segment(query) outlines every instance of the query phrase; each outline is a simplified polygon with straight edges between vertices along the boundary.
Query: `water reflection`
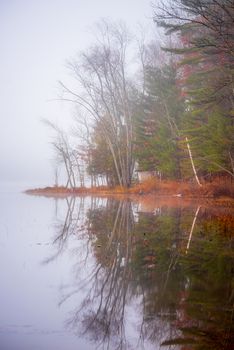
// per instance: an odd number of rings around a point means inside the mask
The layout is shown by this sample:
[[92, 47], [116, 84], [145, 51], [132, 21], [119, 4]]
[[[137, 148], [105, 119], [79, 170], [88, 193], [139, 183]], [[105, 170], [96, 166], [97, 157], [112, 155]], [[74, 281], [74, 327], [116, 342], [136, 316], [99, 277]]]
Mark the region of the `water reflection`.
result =
[[[71, 291], [67, 292], [61, 300], [61, 304], [73, 299], [74, 309], [66, 325], [80, 336], [86, 335], [98, 346], [108, 349], [157, 349], [162, 345], [169, 349], [232, 349], [234, 342], [234, 329], [233, 325], [234, 307], [234, 254], [233, 250], [234, 240], [234, 218], [231, 211], [214, 208], [210, 209], [201, 206], [193, 207], [180, 205], [173, 207], [164, 204], [156, 206], [152, 212], [141, 211], [139, 206], [127, 199], [119, 201], [110, 198], [106, 199], [91, 198], [87, 204], [87, 199], [71, 197], [66, 199], [67, 211], [63, 221], [57, 222], [54, 243], [57, 252], [46, 260], [46, 264], [58, 257], [66, 247], [71, 236], [81, 239], [83, 243], [81, 251], [77, 253], [77, 279]], [[82, 291], [84, 296], [82, 303], [75, 303], [75, 296]], [[87, 274], [80, 273], [85, 267]]]
[[55, 232], [55, 237], [52, 243], [58, 248], [55, 254], [45, 260], [44, 263], [48, 263], [56, 259], [67, 247], [68, 241], [71, 235], [78, 235], [81, 240], [84, 235], [84, 198], [80, 197], [76, 202], [76, 197], [68, 197], [64, 199], [66, 204], [65, 211], [65, 215], [62, 219], [58, 219], [58, 200], [59, 199], [55, 198], [55, 213], [57, 220], [54, 226]]

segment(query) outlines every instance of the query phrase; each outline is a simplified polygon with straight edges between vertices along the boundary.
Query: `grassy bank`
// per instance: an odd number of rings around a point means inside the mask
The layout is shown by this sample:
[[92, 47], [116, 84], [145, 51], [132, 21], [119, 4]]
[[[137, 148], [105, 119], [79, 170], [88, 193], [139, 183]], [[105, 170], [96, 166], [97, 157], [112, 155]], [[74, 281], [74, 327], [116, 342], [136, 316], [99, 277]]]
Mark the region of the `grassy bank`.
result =
[[197, 184], [188, 182], [164, 181], [160, 181], [154, 178], [151, 178], [142, 183], [133, 185], [131, 188], [124, 188], [119, 186], [114, 188], [110, 188], [105, 186], [94, 187], [90, 188], [82, 187], [72, 189], [61, 186], [57, 187], [56, 186], [50, 187], [40, 188], [27, 190], [26, 193], [30, 194], [54, 196], [79, 195], [89, 195], [93, 194], [106, 195], [126, 195], [124, 194], [142, 195], [140, 196], [151, 194], [159, 196], [167, 196], [189, 198], [203, 198], [224, 199], [227, 201], [234, 202], [234, 182], [222, 180], [218, 180], [211, 182], [205, 182], [200, 188]]

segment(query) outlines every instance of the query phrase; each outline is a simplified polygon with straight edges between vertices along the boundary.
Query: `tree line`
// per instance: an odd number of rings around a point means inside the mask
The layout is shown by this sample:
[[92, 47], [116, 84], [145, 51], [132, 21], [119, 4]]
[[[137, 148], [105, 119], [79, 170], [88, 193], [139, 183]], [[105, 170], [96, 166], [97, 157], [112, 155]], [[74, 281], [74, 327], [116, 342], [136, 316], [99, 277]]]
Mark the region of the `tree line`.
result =
[[94, 44], [70, 61], [68, 65], [73, 81], [71, 85], [60, 82], [62, 90], [62, 100], [70, 102], [76, 106], [77, 116], [73, 128], [73, 141], [61, 130], [50, 123], [56, 132], [57, 137], [53, 143], [60, 163], [64, 165], [67, 175], [67, 186], [74, 187], [78, 185], [83, 186], [88, 175], [91, 179], [91, 185], [101, 185], [130, 187], [134, 178], [135, 171], [149, 171], [164, 179], [193, 179], [201, 186], [202, 180], [217, 174], [224, 174], [234, 178], [234, 22], [234, 1], [224, 0], [175, 0], [164, 4], [160, 1], [156, 1], [153, 7], [154, 24], [162, 30], [165, 44], [161, 47], [157, 41], [142, 35], [140, 39], [133, 36], [124, 22], [112, 23], [103, 19], [96, 27]]

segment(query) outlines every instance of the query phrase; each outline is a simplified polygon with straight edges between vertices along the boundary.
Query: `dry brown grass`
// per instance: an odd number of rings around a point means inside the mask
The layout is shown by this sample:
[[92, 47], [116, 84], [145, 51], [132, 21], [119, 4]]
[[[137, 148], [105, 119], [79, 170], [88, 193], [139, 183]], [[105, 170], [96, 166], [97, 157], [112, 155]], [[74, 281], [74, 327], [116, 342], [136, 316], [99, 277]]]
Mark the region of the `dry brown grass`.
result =
[[150, 193], [160, 195], [183, 195], [186, 193], [191, 193], [192, 189], [195, 186], [188, 183], [188, 182], [166, 181], [159, 181], [159, 180], [155, 178], [151, 178], [139, 184], [130, 189], [130, 193], [139, 194], [148, 194]]
[[200, 188], [196, 183], [177, 181], [160, 181], [156, 178], [150, 178], [143, 182], [144, 183], [137, 184], [130, 188], [125, 188], [121, 186], [118, 186], [114, 188], [110, 188], [106, 186], [93, 187], [91, 188], [81, 187], [73, 189], [69, 189], [63, 186], [57, 187], [50, 187], [28, 190], [25, 192], [29, 194], [46, 195], [59, 195], [63, 196], [68, 195], [87, 195], [91, 194], [106, 195], [149, 195], [178, 197], [189, 198], [210, 198], [228, 200], [233, 202], [234, 196], [234, 182], [216, 181], [204, 183]]

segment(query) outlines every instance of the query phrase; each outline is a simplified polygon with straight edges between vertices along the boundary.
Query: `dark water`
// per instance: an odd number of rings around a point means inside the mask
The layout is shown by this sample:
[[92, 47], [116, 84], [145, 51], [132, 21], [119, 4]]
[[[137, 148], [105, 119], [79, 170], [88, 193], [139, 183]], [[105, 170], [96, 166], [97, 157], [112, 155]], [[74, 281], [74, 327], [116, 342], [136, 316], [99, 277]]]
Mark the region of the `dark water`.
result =
[[154, 199], [153, 203], [137, 203], [127, 199], [122, 201], [102, 198], [72, 198], [58, 199], [28, 196], [23, 194], [1, 193], [0, 232], [0, 350], [31, 350], [120, 349], [179, 349], [183, 350], [204, 349], [234, 349], [234, 221], [233, 210], [226, 208], [209, 208], [204, 205], [185, 203], [179, 200], [175, 203]]

